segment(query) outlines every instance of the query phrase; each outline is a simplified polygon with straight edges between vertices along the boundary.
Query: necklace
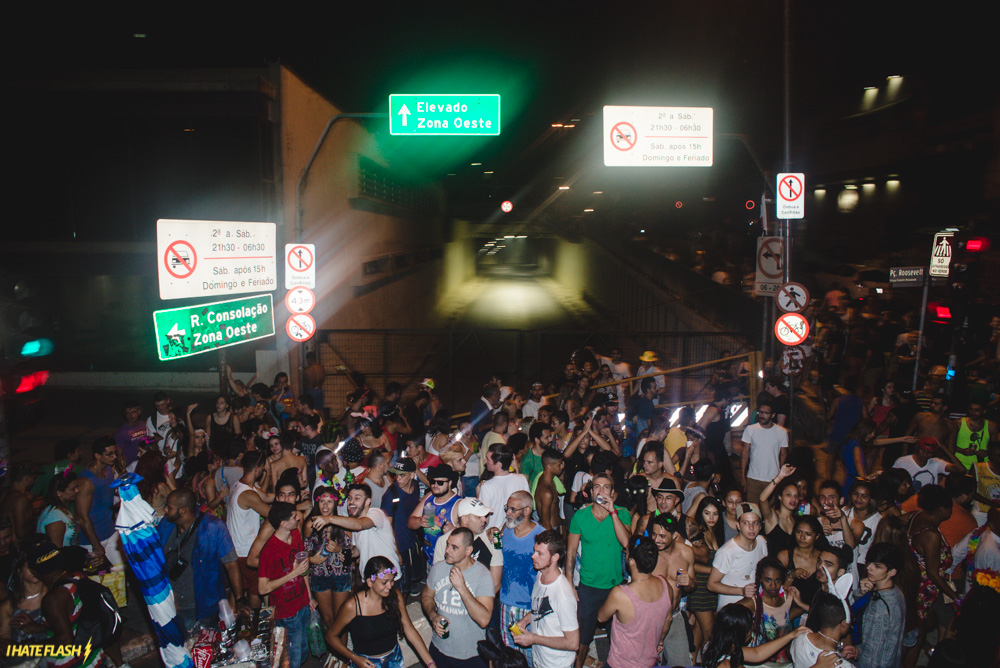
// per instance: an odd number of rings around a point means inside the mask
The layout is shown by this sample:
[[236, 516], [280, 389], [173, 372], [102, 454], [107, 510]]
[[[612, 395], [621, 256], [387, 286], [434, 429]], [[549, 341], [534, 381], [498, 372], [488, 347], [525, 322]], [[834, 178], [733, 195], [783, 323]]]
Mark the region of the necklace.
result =
[[817, 633], [833, 643], [834, 643], [834, 649], [838, 654], [842, 651], [843, 647], [843, 643], [835, 640], [826, 635], [820, 631], [817, 631]]
[[43, 592], [39, 592], [37, 593], [32, 595], [28, 595], [24, 596], [25, 601], [26, 600], [31, 600], [40, 596]]

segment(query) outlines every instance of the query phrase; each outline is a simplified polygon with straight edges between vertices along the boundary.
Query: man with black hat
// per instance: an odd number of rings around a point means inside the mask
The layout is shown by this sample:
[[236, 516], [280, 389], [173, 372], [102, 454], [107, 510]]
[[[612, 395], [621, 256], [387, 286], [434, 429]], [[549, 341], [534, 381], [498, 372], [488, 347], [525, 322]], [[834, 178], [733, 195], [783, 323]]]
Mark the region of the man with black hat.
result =
[[460, 497], [453, 491], [452, 486], [457, 478], [457, 474], [452, 467], [442, 464], [438, 464], [428, 469], [427, 476], [430, 486], [430, 490], [415, 507], [408, 520], [408, 527], [413, 531], [423, 528], [424, 538], [424, 549], [428, 567], [433, 564], [434, 549], [437, 541], [444, 532], [454, 528], [452, 512]]
[[664, 514], [672, 517], [676, 520], [680, 520], [680, 506], [684, 498], [684, 494], [678, 487], [672, 478], [664, 477], [656, 488], [651, 490], [656, 503], [656, 509], [645, 515], [637, 516], [632, 527], [632, 535], [636, 536], [643, 535], [650, 537], [651, 521], [656, 517]]
[[419, 491], [415, 478], [417, 468], [415, 462], [407, 457], [401, 457], [390, 471], [396, 478], [388, 487], [382, 498], [381, 509], [391, 519], [402, 568], [402, 577], [400, 581], [400, 589], [404, 596], [408, 595], [426, 575], [426, 564], [420, 552], [423, 543], [421, 531], [408, 528], [409, 517], [420, 501]]
[[[44, 644], [55, 646], [78, 645], [82, 639], [77, 639], [77, 632], [86, 612], [76, 605], [79, 599], [78, 582], [86, 577], [83, 573], [73, 572], [68, 553], [45, 540], [29, 548], [27, 552], [27, 564], [32, 573], [46, 585], [48, 591], [42, 600], [41, 607], [45, 622], [52, 635]], [[71, 655], [50, 659], [50, 665], [60, 668], [91, 668], [105, 665], [105, 654], [101, 647], [95, 645], [88, 656]]]

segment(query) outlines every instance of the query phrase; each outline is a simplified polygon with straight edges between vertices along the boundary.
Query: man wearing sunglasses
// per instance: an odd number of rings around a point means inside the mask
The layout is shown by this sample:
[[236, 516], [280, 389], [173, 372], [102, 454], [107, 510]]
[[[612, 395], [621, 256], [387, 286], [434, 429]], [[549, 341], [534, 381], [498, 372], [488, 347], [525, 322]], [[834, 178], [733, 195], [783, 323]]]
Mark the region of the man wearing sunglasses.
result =
[[425, 557], [429, 568], [433, 563], [434, 549], [437, 541], [442, 534], [455, 528], [452, 512], [460, 497], [451, 489], [458, 475], [451, 467], [443, 464], [439, 464], [428, 469], [427, 476], [430, 483], [429, 491], [415, 507], [408, 520], [408, 527], [413, 530], [423, 529]]

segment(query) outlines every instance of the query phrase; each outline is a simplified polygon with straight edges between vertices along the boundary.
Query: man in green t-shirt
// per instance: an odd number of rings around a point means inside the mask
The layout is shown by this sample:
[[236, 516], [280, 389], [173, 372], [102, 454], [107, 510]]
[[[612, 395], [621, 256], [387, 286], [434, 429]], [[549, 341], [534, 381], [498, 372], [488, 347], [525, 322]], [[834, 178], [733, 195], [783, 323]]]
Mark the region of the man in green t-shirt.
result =
[[[627, 510], [613, 505], [616, 498], [613, 479], [607, 473], [597, 473], [592, 481], [591, 503], [576, 512], [571, 521], [567, 546], [568, 562], [566, 574], [572, 583], [574, 577], [577, 549], [580, 548], [578, 597], [579, 601], [577, 610], [580, 632], [580, 646], [575, 663], [575, 668], [582, 668], [596, 629], [598, 612], [612, 589], [622, 582], [623, 576], [621, 555], [630, 538], [630, 517]], [[598, 647], [598, 657], [602, 662], [607, 660], [607, 647]]]

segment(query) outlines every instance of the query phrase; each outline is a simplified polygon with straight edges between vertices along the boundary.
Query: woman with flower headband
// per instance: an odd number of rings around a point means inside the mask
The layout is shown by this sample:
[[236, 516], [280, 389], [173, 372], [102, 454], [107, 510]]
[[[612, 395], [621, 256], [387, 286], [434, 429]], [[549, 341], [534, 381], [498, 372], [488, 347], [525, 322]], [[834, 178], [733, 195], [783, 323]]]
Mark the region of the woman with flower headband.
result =
[[334, 487], [318, 487], [314, 494], [315, 503], [311, 514], [303, 524], [306, 548], [310, 553], [310, 585], [325, 627], [331, 627], [336, 612], [349, 597], [352, 586], [352, 563], [351, 554], [353, 545], [349, 533], [334, 525], [326, 525], [315, 531], [310, 520], [314, 517], [333, 517], [341, 500], [341, 494]]
[[[332, 626], [327, 630], [326, 639], [335, 652], [351, 661], [353, 668], [403, 668], [403, 658], [398, 638], [402, 632], [425, 666], [435, 665], [419, 633], [415, 628], [406, 609], [404, 599], [395, 585], [396, 568], [386, 557], [376, 556], [370, 559], [364, 569], [362, 590], [341, 606]], [[348, 648], [339, 635], [346, 629], [351, 634], [353, 651]]]

